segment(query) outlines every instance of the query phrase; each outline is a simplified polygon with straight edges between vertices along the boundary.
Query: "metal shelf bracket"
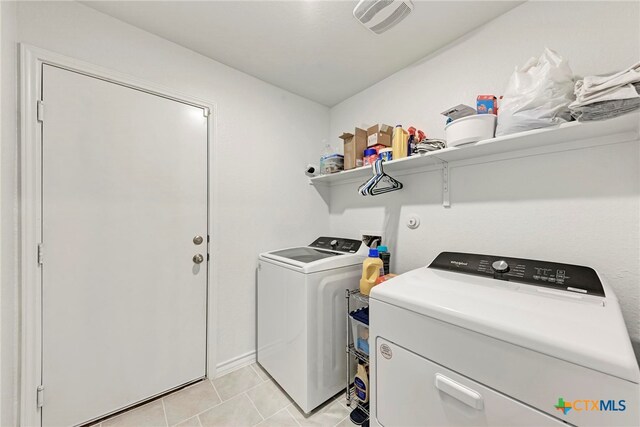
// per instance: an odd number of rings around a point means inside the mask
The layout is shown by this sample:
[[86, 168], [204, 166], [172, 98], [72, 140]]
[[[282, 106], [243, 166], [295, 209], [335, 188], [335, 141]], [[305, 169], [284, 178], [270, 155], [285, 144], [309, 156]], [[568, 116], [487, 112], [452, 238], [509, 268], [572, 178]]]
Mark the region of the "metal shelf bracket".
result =
[[442, 168], [443, 202], [443, 207], [448, 208], [451, 206], [450, 201], [450, 197], [449, 190], [450, 186], [449, 177], [449, 167], [448, 162], [442, 161], [443, 168]]

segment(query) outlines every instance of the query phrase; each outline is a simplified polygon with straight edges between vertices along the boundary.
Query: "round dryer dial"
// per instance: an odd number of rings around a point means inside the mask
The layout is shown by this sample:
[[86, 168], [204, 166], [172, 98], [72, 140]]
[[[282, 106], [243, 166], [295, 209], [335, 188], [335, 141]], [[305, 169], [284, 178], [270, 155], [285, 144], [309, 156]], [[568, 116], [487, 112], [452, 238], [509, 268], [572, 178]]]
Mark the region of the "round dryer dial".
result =
[[503, 260], [498, 260], [492, 263], [492, 268], [498, 273], [505, 273], [509, 271], [509, 266], [507, 262]]

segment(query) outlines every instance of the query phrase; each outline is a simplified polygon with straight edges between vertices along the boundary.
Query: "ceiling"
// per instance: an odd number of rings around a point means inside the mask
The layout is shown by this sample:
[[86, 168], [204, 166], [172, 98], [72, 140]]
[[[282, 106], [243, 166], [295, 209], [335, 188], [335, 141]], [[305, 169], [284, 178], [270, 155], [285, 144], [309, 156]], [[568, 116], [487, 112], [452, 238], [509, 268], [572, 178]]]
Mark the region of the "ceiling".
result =
[[351, 14], [357, 1], [306, 1], [86, 1], [85, 5], [159, 36], [284, 89], [328, 106], [332, 106], [426, 56], [467, 33], [522, 3], [518, 1], [414, 1], [415, 9], [404, 21], [382, 35], [375, 35], [359, 24]]

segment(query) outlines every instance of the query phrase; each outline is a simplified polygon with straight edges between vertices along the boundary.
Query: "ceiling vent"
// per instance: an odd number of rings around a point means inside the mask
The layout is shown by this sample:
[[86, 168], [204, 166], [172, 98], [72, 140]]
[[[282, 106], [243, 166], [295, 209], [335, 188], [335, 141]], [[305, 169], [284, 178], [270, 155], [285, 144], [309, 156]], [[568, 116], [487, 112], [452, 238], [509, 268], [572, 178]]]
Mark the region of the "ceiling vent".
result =
[[393, 27], [405, 18], [413, 9], [413, 3], [409, 0], [360, 0], [353, 12], [354, 17], [369, 30], [377, 34], [383, 33]]

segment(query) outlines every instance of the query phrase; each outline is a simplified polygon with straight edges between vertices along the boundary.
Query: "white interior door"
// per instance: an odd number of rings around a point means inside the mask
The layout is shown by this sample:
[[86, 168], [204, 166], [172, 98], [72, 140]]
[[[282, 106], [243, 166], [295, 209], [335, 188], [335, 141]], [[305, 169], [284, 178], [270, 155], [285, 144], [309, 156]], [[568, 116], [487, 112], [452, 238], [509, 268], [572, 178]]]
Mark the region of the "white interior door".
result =
[[[206, 367], [207, 235], [207, 121], [203, 109], [89, 76], [43, 64], [42, 95], [45, 108], [42, 147], [42, 208], [43, 228], [42, 303], [43, 353], [42, 379], [45, 395], [42, 420], [44, 426], [74, 425], [91, 420], [204, 376]], [[192, 258], [200, 253], [205, 261], [198, 265]], [[194, 243], [194, 236], [202, 236], [204, 241], [199, 246]]]

